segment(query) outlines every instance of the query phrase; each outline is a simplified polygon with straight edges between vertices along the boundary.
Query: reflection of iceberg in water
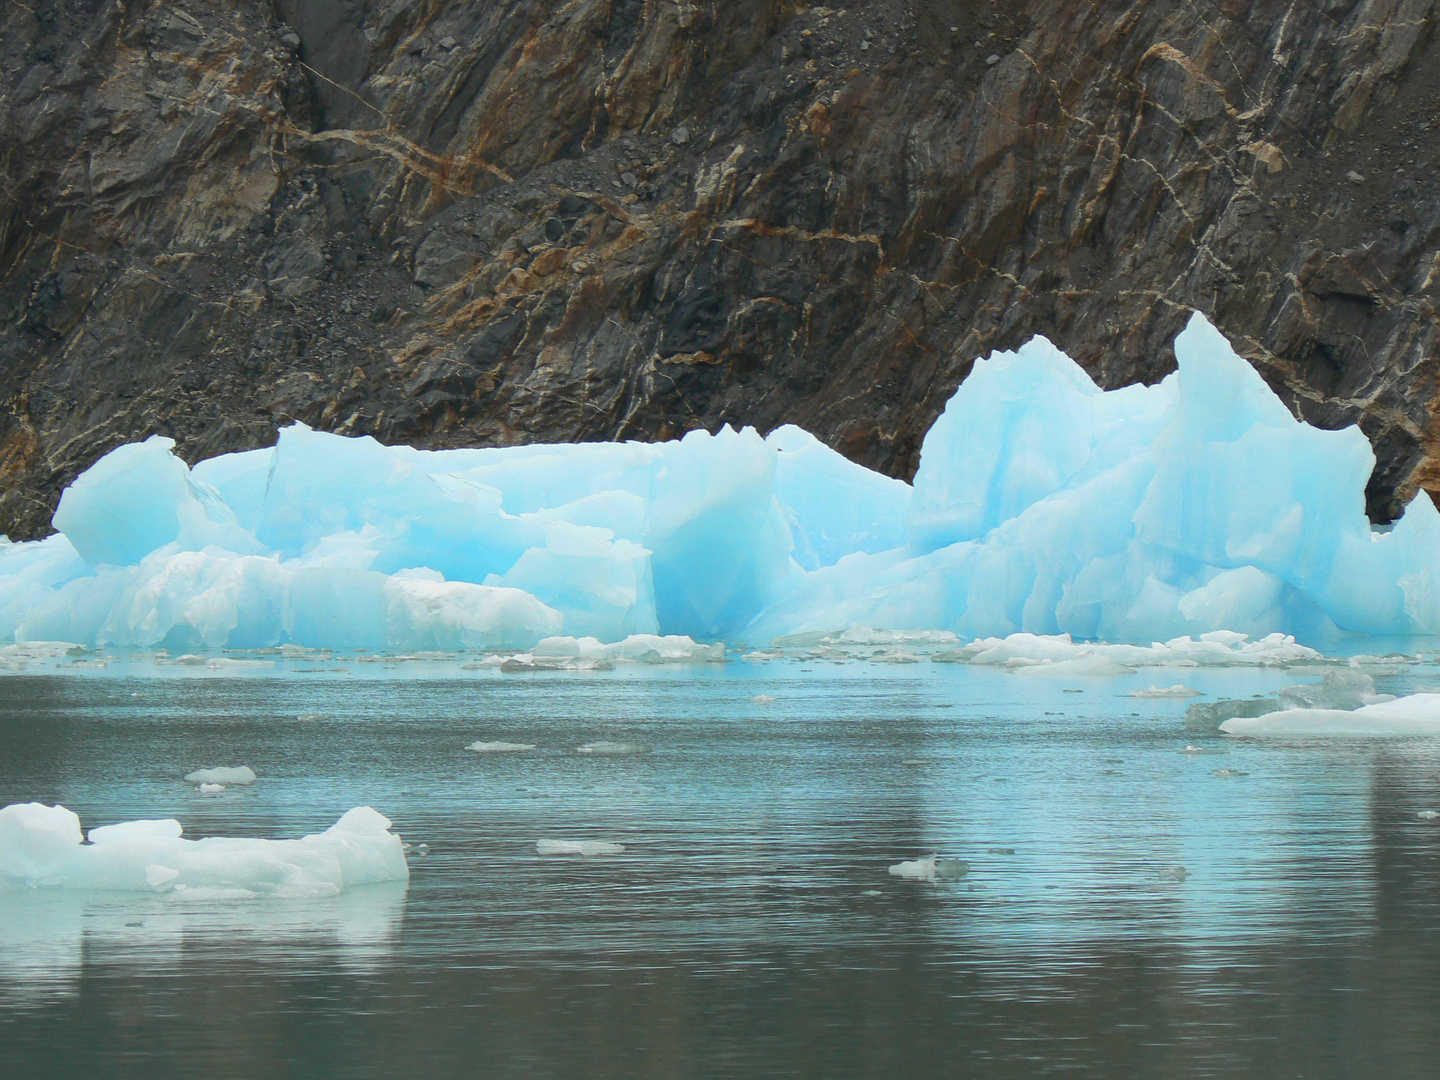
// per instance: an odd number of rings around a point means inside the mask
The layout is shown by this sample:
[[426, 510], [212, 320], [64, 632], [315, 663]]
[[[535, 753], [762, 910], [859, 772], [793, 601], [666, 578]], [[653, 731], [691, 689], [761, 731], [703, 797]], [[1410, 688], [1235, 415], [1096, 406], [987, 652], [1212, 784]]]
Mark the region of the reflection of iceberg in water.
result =
[[104, 891], [34, 890], [0, 891], [0, 1006], [41, 1005], [75, 993], [86, 966], [168, 971], [193, 962], [198, 951], [218, 970], [281, 948], [291, 958], [312, 949], [317, 961], [362, 973], [375, 969], [392, 954], [399, 932], [409, 883], [400, 881], [354, 887], [339, 895], [296, 898], [232, 898], [217, 891], [155, 894]]

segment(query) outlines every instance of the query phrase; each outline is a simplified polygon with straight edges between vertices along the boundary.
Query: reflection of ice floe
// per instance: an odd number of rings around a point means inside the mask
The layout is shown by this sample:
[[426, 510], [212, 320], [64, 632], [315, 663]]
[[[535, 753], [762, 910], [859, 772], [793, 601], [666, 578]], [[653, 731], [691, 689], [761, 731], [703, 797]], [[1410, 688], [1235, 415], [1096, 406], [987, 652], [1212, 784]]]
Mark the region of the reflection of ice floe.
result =
[[543, 839], [536, 842], [537, 853], [543, 855], [580, 855], [587, 858], [604, 855], [624, 854], [625, 848], [623, 844], [600, 841], [576, 841]]
[[178, 892], [219, 889], [236, 896], [303, 896], [339, 894], [349, 887], [386, 881], [405, 881], [409, 875], [399, 836], [390, 832], [390, 821], [368, 806], [351, 809], [326, 831], [295, 840], [214, 837], [198, 840], [183, 839], [181, 824], [173, 819], [128, 822], [91, 830], [91, 843], [82, 843], [79, 817], [64, 807], [29, 803], [0, 808], [0, 891], [24, 887]]
[[639, 754], [648, 752], [649, 747], [644, 744], [606, 741], [601, 741], [585, 744], [577, 748], [578, 753], [602, 756], [613, 756]]
[[466, 746], [467, 750], [478, 753], [513, 753], [537, 749], [535, 744], [516, 743], [504, 741], [477, 741]]
[[193, 962], [196, 948], [226, 950], [234, 959], [247, 958], [268, 947], [283, 947], [290, 953], [306, 946], [352, 970], [368, 970], [391, 954], [401, 923], [408, 883], [401, 881], [359, 886], [340, 895], [291, 898], [282, 903], [249, 895], [241, 897], [208, 889], [155, 893], [0, 889], [0, 1006], [42, 1005], [74, 993], [86, 964], [168, 970]]
[[1294, 708], [1271, 712], [1258, 716], [1226, 719], [1218, 728], [1227, 734], [1257, 737], [1272, 736], [1440, 736], [1440, 694], [1416, 694], [1394, 700], [1367, 705], [1353, 710], [1318, 708]]

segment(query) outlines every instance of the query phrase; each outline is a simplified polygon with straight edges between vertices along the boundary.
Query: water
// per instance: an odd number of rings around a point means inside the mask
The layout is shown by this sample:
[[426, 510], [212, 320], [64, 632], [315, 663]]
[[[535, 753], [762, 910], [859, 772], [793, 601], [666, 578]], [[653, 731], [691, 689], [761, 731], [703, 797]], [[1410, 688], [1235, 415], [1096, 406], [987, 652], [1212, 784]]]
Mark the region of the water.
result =
[[[1283, 672], [1170, 670], [1062, 683], [952, 665], [789, 662], [578, 674], [501, 675], [445, 661], [346, 665], [347, 673], [303, 672], [304, 660], [239, 675], [134, 665], [69, 675], [64, 660], [0, 679], [0, 802], [61, 801], [89, 826], [139, 817], [179, 816], [190, 835], [294, 836], [326, 827], [351, 805], [374, 804], [414, 846], [410, 886], [360, 889], [332, 899], [215, 904], [168, 896], [25, 894], [0, 900], [0, 1076], [817, 1077], [1431, 1077], [1440, 1047], [1440, 823], [1416, 816], [1440, 805], [1440, 742], [1256, 742], [1197, 736], [1182, 729], [1186, 701], [1130, 699], [1128, 690], [1183, 681], [1213, 698], [1269, 693], [1301, 677]], [[262, 777], [253, 787], [202, 797], [179, 778], [195, 767], [247, 763]], [[936, 852], [970, 864], [959, 882], [904, 882], [886, 868]], [[589, 859], [536, 854], [541, 838], [621, 842], [624, 854]], [[1402, 666], [1378, 682], [1392, 693], [1440, 683], [1431, 664]], [[463, 749], [475, 739], [536, 743], [533, 753], [480, 755]], [[594, 757], [575, 749], [599, 740], [647, 745], [647, 753]]]

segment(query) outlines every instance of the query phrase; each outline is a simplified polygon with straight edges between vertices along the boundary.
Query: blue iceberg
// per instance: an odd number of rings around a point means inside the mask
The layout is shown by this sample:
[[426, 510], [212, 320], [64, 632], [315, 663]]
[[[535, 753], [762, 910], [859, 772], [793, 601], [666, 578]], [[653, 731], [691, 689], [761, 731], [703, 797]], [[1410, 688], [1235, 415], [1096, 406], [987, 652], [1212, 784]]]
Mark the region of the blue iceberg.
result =
[[160, 436], [110, 452], [64, 491], [49, 539], [0, 546], [0, 640], [182, 650], [297, 645], [322, 648], [522, 651], [559, 636], [610, 643], [645, 634], [754, 641], [856, 628], [947, 631], [969, 639], [1024, 634], [1149, 643], [1221, 631], [1327, 639], [1346, 631], [1390, 635], [1440, 632], [1440, 514], [1420, 497], [1390, 531], [1375, 531], [1364, 515], [1364, 491], [1375, 456], [1360, 430], [1321, 431], [1298, 421], [1208, 322], [1197, 314], [1175, 342], [1178, 370], [1158, 384], [1104, 391], [1045, 338], [977, 362], [925, 439], [914, 488], [856, 465], [800, 429], [693, 431], [680, 440], [425, 451], [287, 426], [273, 448], [216, 457], [188, 468]]

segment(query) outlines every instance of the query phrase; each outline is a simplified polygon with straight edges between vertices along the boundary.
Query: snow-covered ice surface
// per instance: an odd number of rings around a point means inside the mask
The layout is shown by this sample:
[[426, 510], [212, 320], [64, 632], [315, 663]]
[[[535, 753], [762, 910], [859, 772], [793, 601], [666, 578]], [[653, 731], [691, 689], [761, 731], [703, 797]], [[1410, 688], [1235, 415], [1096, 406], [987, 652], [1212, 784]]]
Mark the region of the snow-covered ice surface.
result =
[[[1440, 633], [1440, 513], [1422, 497], [1389, 532], [1373, 531], [1364, 516], [1364, 489], [1375, 459], [1360, 430], [1325, 431], [1300, 423], [1199, 314], [1174, 343], [1179, 370], [1155, 386], [1106, 391], [1044, 338], [978, 362], [925, 438], [914, 488], [857, 466], [799, 429], [695, 431], [676, 441], [423, 451], [288, 426], [274, 448], [221, 456], [187, 468], [161, 436], [110, 452], [63, 492], [50, 538], [0, 549], [0, 669], [35, 661], [32, 643], [189, 653], [215, 670], [273, 666], [274, 659], [202, 654], [293, 645], [340, 650], [511, 652], [510, 670], [592, 670], [635, 657], [586, 646], [568, 655], [534, 651], [546, 638], [603, 644], [683, 636], [706, 646], [725, 640], [762, 644], [859, 627], [999, 639], [1018, 633], [1143, 644], [1234, 630], [1258, 641], [1280, 632], [1317, 644], [1343, 633], [1406, 635]], [[888, 663], [915, 663], [916, 652], [893, 641]], [[1093, 658], [1071, 667], [1118, 674]]]
[[408, 880], [409, 872], [399, 836], [389, 831], [391, 822], [370, 807], [355, 807], [322, 833], [291, 840], [210, 837], [194, 841], [184, 837], [178, 819], [140, 820], [94, 828], [83, 838], [79, 816], [64, 807], [31, 802], [0, 807], [0, 890], [17, 888], [123, 890], [149, 892], [190, 891], [222, 892], [234, 898], [261, 896], [292, 897], [336, 895], [353, 886]]

